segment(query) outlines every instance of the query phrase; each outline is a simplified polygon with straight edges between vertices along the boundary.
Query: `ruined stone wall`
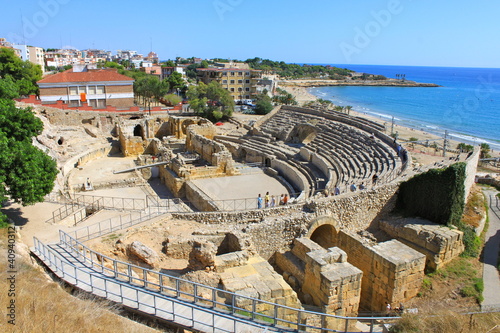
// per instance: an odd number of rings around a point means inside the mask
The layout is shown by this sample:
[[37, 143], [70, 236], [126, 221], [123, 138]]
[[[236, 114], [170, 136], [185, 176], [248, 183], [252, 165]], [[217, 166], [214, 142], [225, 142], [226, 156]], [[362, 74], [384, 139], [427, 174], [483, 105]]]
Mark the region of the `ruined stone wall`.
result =
[[327, 185], [324, 187], [327, 189], [331, 189], [336, 182], [336, 175], [334, 178], [335, 172], [334, 174], [333, 168], [330, 163], [323, 159], [319, 154], [315, 153], [308, 149], [301, 147], [300, 150], [300, 154], [303, 159], [310, 162], [320, 170], [321, 170], [328, 180]]
[[271, 159], [271, 167], [279, 172], [280, 176], [284, 177], [287, 181], [291, 183], [295, 190], [301, 192], [309, 192], [309, 185], [306, 177], [297, 170], [292, 167], [285, 161], [277, 159]]
[[297, 291], [299, 295], [307, 304], [320, 306], [325, 313], [343, 316], [357, 316], [361, 289], [362, 271], [348, 263], [346, 253], [337, 247], [325, 249], [313, 241], [307, 238], [299, 238], [294, 240], [293, 250], [282, 253], [277, 253], [275, 257], [276, 264], [281, 270], [286, 281]]
[[201, 155], [203, 159], [207, 161], [212, 164], [212, 155], [221, 151], [225, 151], [225, 147], [221, 144], [212, 140], [215, 134], [215, 126], [206, 124], [201, 126], [193, 125], [189, 126], [187, 131], [186, 140], [186, 149], [189, 151], [195, 152]]
[[475, 146], [473, 154], [465, 161], [466, 165], [466, 177], [464, 186], [465, 188], [465, 203], [467, 202], [470, 192], [471, 188], [475, 181], [476, 171], [477, 173], [477, 167], [480, 155], [480, 148]]
[[340, 229], [357, 231], [364, 230], [380, 215], [393, 208], [394, 195], [398, 186], [393, 184], [382, 186], [373, 190], [365, 191], [354, 196], [350, 194], [332, 197], [317, 199], [313, 202], [258, 210], [239, 211], [233, 212], [173, 213], [173, 218], [193, 220], [200, 223], [215, 224], [238, 224], [252, 235], [252, 241], [256, 244], [259, 254], [266, 259], [270, 258], [277, 250], [289, 248], [295, 238], [305, 235], [317, 218], [323, 216], [328, 216], [335, 221]]
[[463, 232], [459, 230], [453, 229], [421, 219], [413, 219], [410, 221], [406, 219], [392, 221], [380, 221], [379, 227], [391, 236], [395, 238], [414, 249], [426, 255], [426, 267], [430, 272], [439, 269], [447, 263], [461, 254], [464, 250], [463, 239]]
[[71, 158], [67, 161], [65, 163], [61, 168], [63, 176], [67, 176], [75, 167], [81, 166], [90, 161], [108, 155], [112, 148], [110, 144], [106, 144], [83, 153], [78, 155]]
[[377, 217], [393, 210], [396, 199], [396, 192], [399, 188], [399, 184], [388, 184], [372, 190], [359, 191], [354, 194], [348, 194], [325, 198], [319, 198], [309, 202], [304, 205], [304, 209], [311, 212], [315, 217], [324, 216], [329, 216], [337, 221], [339, 228], [356, 231], [364, 230], [372, 224]]
[[105, 132], [110, 132], [114, 129], [114, 125], [120, 117], [120, 115], [100, 112], [90, 111], [67, 110], [63, 110], [47, 106], [29, 105], [34, 108], [36, 112], [38, 112], [47, 118], [51, 124], [56, 124], [59, 126], [79, 126], [83, 124], [89, 124], [101, 128]]
[[185, 196], [185, 186], [184, 188], [185, 181], [177, 176], [174, 172], [164, 165], [160, 165], [159, 168], [159, 175], [162, 182], [172, 193], [174, 197], [180, 198]]
[[425, 260], [425, 255], [411, 248], [396, 240], [392, 240], [374, 245], [364, 243], [360, 237], [348, 232], [340, 231], [337, 236], [337, 246], [346, 252], [350, 263], [363, 271], [363, 277], [361, 285], [361, 297], [360, 308], [376, 311], [384, 311], [386, 302], [396, 305], [407, 302], [417, 294], [422, 282], [424, 276]]
[[200, 211], [217, 211], [218, 209], [216, 205], [210, 197], [209, 197], [199, 188], [191, 181], [187, 181], [185, 184], [185, 195], [188, 200]]

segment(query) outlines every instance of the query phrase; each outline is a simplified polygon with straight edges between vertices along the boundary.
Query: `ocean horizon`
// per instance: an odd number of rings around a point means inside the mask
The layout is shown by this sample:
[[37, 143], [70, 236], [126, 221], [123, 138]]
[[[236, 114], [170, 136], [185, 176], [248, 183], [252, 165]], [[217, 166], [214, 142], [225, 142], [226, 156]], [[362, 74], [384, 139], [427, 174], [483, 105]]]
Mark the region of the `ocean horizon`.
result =
[[421, 66], [354, 65], [338, 64], [329, 65], [348, 69], [358, 72], [380, 75], [396, 79], [396, 74], [404, 74], [406, 79], [422, 83], [434, 83], [441, 87], [395, 87], [373, 86], [337, 86], [308, 88], [310, 93], [320, 98], [327, 99], [340, 106], [351, 105], [355, 111], [378, 117], [389, 124], [394, 116], [395, 123], [443, 136], [446, 130], [449, 132], [449, 138], [457, 141], [475, 145], [483, 143], [489, 144], [491, 148], [496, 150], [500, 149], [500, 68], [439, 67]]

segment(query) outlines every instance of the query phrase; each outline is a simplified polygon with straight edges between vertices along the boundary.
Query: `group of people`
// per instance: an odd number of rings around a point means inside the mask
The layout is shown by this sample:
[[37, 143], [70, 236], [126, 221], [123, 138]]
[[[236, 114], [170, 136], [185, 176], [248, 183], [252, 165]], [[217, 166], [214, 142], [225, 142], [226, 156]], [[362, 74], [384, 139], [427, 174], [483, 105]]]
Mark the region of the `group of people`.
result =
[[263, 199], [262, 194], [258, 194], [257, 203], [257, 207], [258, 209], [265, 208], [275, 207], [278, 205], [285, 205], [288, 203], [289, 199], [288, 194], [282, 194], [279, 199], [279, 201], [277, 201], [277, 196], [272, 195], [271, 197], [268, 191], [266, 194]]
[[402, 303], [400, 303], [399, 307], [397, 307], [393, 309], [390, 303], [386, 302], [386, 314], [389, 315], [393, 314], [393, 312], [399, 315], [403, 314], [405, 308], [404, 307]]

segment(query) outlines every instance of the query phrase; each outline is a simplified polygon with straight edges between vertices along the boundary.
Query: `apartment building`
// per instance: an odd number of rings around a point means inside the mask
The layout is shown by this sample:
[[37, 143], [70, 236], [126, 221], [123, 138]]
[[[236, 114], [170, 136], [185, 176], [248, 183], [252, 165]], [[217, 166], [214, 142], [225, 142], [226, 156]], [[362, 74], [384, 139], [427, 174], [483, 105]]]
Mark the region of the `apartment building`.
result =
[[60, 99], [72, 107], [77, 107], [82, 106], [84, 102], [95, 108], [105, 108], [106, 106], [123, 107], [129, 107], [134, 105], [133, 79], [129, 77], [119, 74], [116, 69], [96, 69], [91, 66], [79, 65], [75, 65], [72, 69], [59, 73], [51, 75], [37, 82], [39, 87], [40, 95], [40, 100], [44, 103], [54, 103]]
[[198, 68], [197, 73], [198, 79], [206, 84], [210, 83], [212, 81], [216, 81], [224, 88], [229, 91], [230, 94], [236, 102], [246, 99], [253, 99], [257, 92], [257, 82], [262, 78], [262, 74], [260, 70], [256, 70], [240, 68]]
[[35, 64], [41, 65], [42, 71], [45, 71], [45, 53], [43, 48], [31, 46], [28, 46], [29, 54], [29, 61]]

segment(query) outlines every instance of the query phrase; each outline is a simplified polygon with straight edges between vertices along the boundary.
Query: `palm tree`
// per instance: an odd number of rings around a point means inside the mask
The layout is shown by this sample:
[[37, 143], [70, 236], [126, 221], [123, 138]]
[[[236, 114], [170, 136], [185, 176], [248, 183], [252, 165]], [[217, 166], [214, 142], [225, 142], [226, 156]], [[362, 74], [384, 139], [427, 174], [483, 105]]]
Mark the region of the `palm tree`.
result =
[[341, 106], [336, 105], [334, 108], [334, 110], [338, 112], [342, 112], [343, 111], [343, 107]]
[[347, 114], [350, 114], [350, 110], [351, 111], [353, 107], [349, 105], [345, 106], [344, 108], [347, 112]]

